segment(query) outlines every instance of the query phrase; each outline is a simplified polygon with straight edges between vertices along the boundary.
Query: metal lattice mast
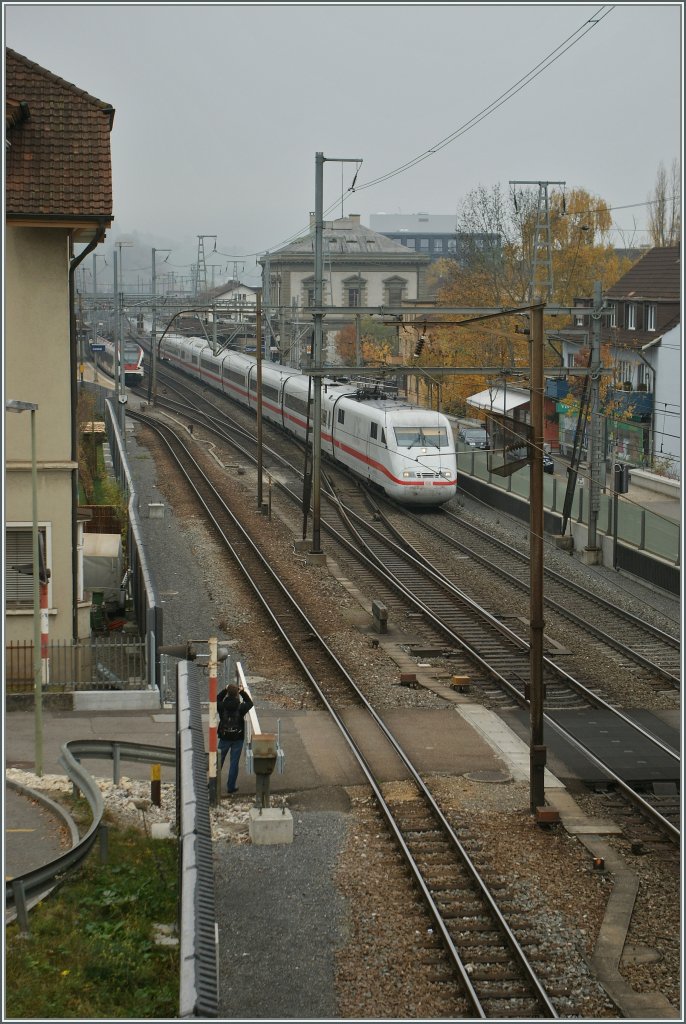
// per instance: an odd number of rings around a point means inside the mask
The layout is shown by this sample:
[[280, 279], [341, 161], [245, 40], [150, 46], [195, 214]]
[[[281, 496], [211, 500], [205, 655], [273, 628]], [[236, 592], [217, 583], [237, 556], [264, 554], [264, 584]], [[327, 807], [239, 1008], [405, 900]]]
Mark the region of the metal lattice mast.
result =
[[528, 288], [527, 301], [533, 302], [535, 297], [541, 297], [545, 303], [550, 303], [553, 291], [552, 245], [548, 189], [550, 185], [565, 186], [566, 182], [562, 181], [510, 181], [509, 185], [537, 185], [539, 190], [535, 225], [533, 238], [531, 275]]
[[205, 238], [211, 238], [215, 240], [215, 248], [217, 236], [202, 235], [198, 235], [198, 251], [196, 269], [194, 295], [206, 293], [208, 289], [207, 274], [207, 268], [205, 256], [204, 242]]

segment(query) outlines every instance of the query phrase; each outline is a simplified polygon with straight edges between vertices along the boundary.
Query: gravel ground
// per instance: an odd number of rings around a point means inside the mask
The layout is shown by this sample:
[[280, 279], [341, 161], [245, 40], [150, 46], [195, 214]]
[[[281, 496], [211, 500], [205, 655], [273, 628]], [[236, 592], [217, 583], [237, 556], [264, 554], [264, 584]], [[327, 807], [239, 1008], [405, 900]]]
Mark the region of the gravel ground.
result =
[[[365, 790], [349, 791], [350, 812], [295, 812], [293, 847], [252, 847], [247, 838], [248, 800], [224, 801], [214, 815], [218, 889], [227, 888], [220, 904], [221, 1016], [248, 1019], [391, 1018], [395, 1019], [459, 1017], [459, 998], [446, 983], [437, 983], [427, 919], [403, 870], [385, 855], [383, 829]], [[591, 871], [587, 849], [563, 830], [541, 831], [528, 814], [528, 788], [518, 784], [482, 785], [460, 777], [435, 780], [445, 809], [479, 839], [495, 881], [506, 886], [514, 917], [538, 936], [541, 949], [566, 979], [566, 993], [559, 997], [560, 1016], [592, 1018], [621, 1017], [588, 969], [612, 880]], [[261, 613], [252, 608], [247, 587], [237, 570], [218, 570], [218, 548], [200, 522], [196, 508], [176, 492], [162, 460], [155, 465], [138, 426], [129, 448], [143, 516], [149, 501], [165, 501], [166, 519], [143, 522], [151, 563], [165, 606], [165, 643], [213, 635], [235, 642], [248, 674], [261, 676], [260, 694], [275, 707], [314, 707], [291, 661], [283, 655]], [[231, 497], [259, 517], [265, 554], [274, 559], [296, 590], [319, 596], [312, 614], [323, 625], [331, 646], [369, 679], [372, 702], [441, 707], [445, 703], [429, 691], [397, 687], [397, 665], [354, 627], [356, 602], [323, 567], [304, 566], [291, 545], [299, 530], [283, 523], [276, 512], [269, 524], [257, 511], [248, 473]], [[638, 991], [660, 990], [679, 1006], [679, 877], [674, 867], [647, 857], [638, 864], [641, 880], [633, 941], [649, 945], [661, 955], [660, 964], [627, 966], [622, 972]], [[678, 603], [631, 581], [587, 568], [553, 551], [570, 573], [657, 617], [678, 617]], [[464, 501], [464, 514], [489, 522], [513, 542], [521, 541], [523, 526]], [[264, 955], [267, 971], [256, 969], [256, 957]], [[593, 814], [593, 796], [587, 796], [587, 810]]]

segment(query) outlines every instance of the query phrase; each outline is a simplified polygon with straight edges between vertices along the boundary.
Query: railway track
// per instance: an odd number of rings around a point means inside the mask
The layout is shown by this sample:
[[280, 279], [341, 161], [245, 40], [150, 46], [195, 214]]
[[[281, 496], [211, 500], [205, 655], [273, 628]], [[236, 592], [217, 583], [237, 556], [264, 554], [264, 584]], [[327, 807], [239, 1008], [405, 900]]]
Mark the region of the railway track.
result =
[[[519, 633], [480, 607], [451, 583], [418, 552], [412, 551], [380, 513], [368, 508], [358, 488], [347, 488], [344, 497], [348, 507], [345, 513], [346, 528], [356, 535], [354, 542], [342, 535], [339, 520], [344, 511], [340, 501], [322, 502], [322, 524], [356, 562], [358, 576], [361, 549], [365, 574], [370, 581], [370, 591], [383, 599], [411, 606], [415, 614], [471, 665], [472, 675], [476, 666], [478, 685], [492, 703], [499, 708], [528, 705], [529, 653], [522, 623]], [[580, 747], [578, 741], [549, 716], [554, 711], [596, 707], [621, 720], [645, 748], [654, 745], [673, 761], [675, 777], [679, 775], [678, 755], [666, 744], [613, 707], [600, 691], [590, 689], [564, 671], [551, 658], [544, 658], [546, 721], [550, 728], [565, 736], [593, 762], [604, 769], [604, 777], [625, 792], [625, 796], [638, 804], [644, 814], [673, 839], [678, 838], [678, 816], [664, 817], [657, 808], [660, 802], [656, 794], [638, 793], [623, 782], [595, 751]], [[294, 501], [301, 501], [299, 493], [290, 490]], [[243, 442], [254, 444], [254, 440], [243, 434]], [[382, 525], [388, 535], [384, 537], [380, 531]]]
[[[298, 603], [272, 571], [246, 529], [240, 525], [181, 439], [169, 427], [137, 415], [164, 440], [165, 445], [273, 624], [283, 638], [346, 739], [376, 797], [377, 803], [415, 880], [443, 944], [444, 951], [460, 987], [469, 1016], [484, 1018], [516, 1018], [557, 1019], [555, 1006], [521, 944], [463, 845], [404, 751], [319, 634]], [[383, 743], [397, 760], [396, 775], [412, 787], [411, 799], [387, 800], [372, 767]], [[366, 711], [364, 724], [356, 723], [347, 713], [352, 706]], [[373, 737], [369, 736], [369, 719], [374, 723]]]
[[[622, 654], [629, 661], [640, 666], [675, 688], [680, 688], [680, 638], [620, 608], [546, 566], [545, 573], [545, 605]], [[439, 538], [441, 542], [465, 554], [501, 579], [525, 593], [529, 592], [529, 560], [527, 555], [493, 536], [446, 508], [442, 508], [432, 515], [420, 518], [411, 512], [402, 512]]]

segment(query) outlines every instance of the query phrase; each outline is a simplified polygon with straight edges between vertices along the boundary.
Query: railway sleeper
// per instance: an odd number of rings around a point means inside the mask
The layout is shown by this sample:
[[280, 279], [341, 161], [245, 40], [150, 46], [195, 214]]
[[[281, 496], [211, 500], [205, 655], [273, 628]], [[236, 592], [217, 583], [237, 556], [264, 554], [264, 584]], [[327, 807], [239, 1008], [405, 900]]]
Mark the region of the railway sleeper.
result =
[[528, 999], [517, 998], [513, 995], [511, 999], [505, 994], [499, 997], [494, 996], [488, 999], [488, 1017], [498, 1019], [520, 1019], [539, 1018], [541, 1014], [541, 1007], [537, 1001], [529, 997]]
[[451, 921], [455, 920], [460, 921], [467, 917], [474, 916], [478, 914], [481, 909], [480, 905], [475, 901], [461, 900], [459, 904], [452, 903], [444, 903], [440, 900], [436, 900], [443, 918], [447, 921]]
[[516, 978], [511, 981], [506, 979], [502, 980], [495, 980], [485, 979], [480, 981], [478, 994], [482, 1001], [504, 1000], [509, 1001], [513, 999], [531, 999], [531, 990], [528, 985], [522, 982], [521, 979]]
[[[481, 984], [496, 983], [506, 983], [513, 986], [521, 985], [521, 978], [518, 972], [511, 967], [507, 971], [501, 965], [494, 965], [490, 967], [486, 965], [480, 966], [476, 966], [470, 961], [468, 968], [470, 979]], [[522, 994], [528, 993], [528, 989], [522, 987]]]

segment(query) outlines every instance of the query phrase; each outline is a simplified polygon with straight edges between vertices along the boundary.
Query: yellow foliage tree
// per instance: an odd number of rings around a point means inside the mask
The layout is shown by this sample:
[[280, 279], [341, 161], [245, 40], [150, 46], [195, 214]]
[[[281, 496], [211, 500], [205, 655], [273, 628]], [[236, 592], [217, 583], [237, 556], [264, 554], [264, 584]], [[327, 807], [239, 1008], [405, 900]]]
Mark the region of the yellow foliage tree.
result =
[[[465, 197], [457, 222], [464, 254], [462, 262], [444, 259], [433, 264], [428, 273], [428, 282], [441, 304], [468, 307], [503, 307], [525, 305], [530, 288], [538, 210], [538, 192], [534, 188], [514, 195], [507, 202], [498, 184], [490, 190], [480, 186]], [[606, 289], [628, 269], [632, 261], [618, 257], [608, 238], [613, 219], [605, 202], [581, 188], [563, 192], [551, 190], [549, 197], [551, 252], [553, 272], [552, 305], [572, 306], [575, 298], [591, 296], [597, 279]], [[511, 368], [529, 363], [527, 324], [521, 317], [505, 317], [458, 329], [445, 324], [430, 330], [430, 341], [422, 354], [422, 362], [466, 366], [501, 366]], [[463, 399], [495, 382], [479, 374], [445, 379], [444, 404], [447, 411], [466, 412]], [[544, 328], [561, 328], [557, 319], [546, 318]], [[547, 351], [548, 362], [558, 361], [554, 351]], [[455, 322], [465, 317], [445, 317]]]

